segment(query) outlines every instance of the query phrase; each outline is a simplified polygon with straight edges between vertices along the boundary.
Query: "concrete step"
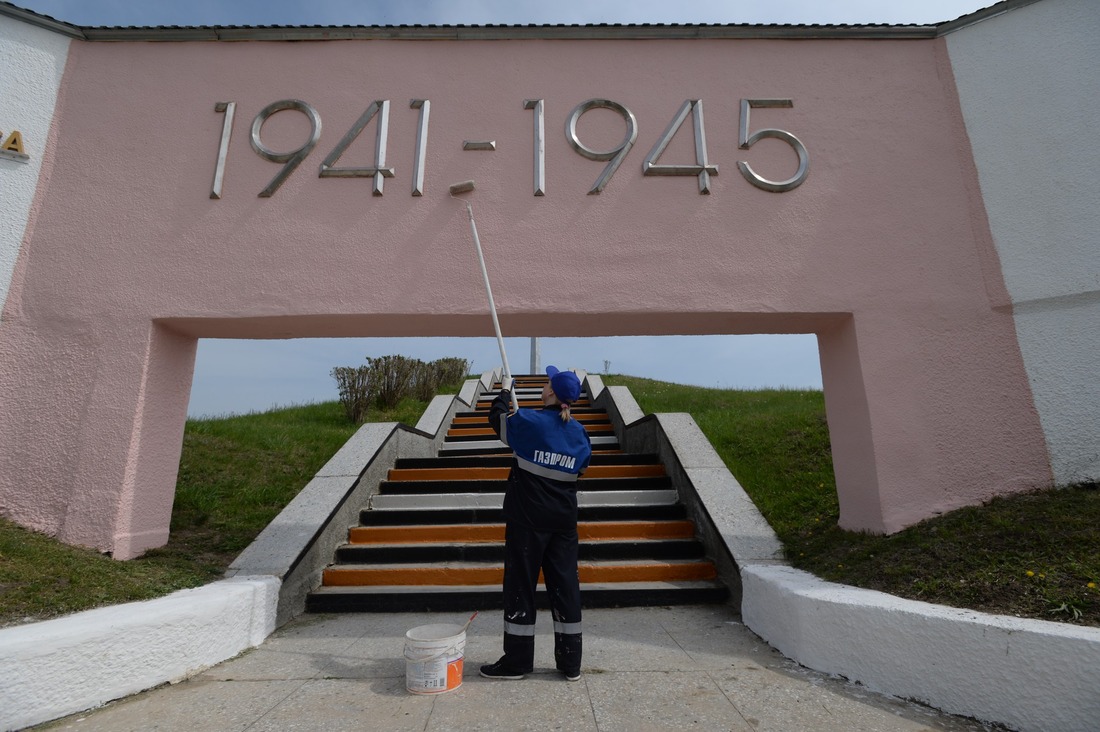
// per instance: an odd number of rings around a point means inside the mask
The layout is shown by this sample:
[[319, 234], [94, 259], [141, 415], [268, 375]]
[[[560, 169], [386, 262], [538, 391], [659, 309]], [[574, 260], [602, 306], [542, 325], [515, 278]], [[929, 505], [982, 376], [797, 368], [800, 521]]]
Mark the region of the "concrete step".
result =
[[[474, 481], [491, 481], [506, 480], [510, 472], [510, 466], [483, 466], [449, 467], [396, 468], [388, 471], [387, 482], [422, 482], [445, 481], [451, 482]], [[590, 465], [580, 478], [580, 483], [602, 479], [652, 478], [665, 476], [664, 466], [659, 463], [636, 465], [629, 464], [607, 465]]]
[[[349, 533], [349, 544], [377, 544], [494, 542], [503, 544], [505, 536], [505, 523], [479, 523], [475, 524], [426, 524], [398, 526], [369, 526], [353, 527]], [[662, 520], [646, 521], [636, 520], [632, 521], [580, 521], [577, 525], [578, 538], [582, 541], [598, 541], [620, 539], [694, 539], [694, 524], [687, 520]]]
[[[584, 423], [609, 423], [610, 419], [606, 412], [602, 410], [571, 410], [571, 416], [579, 422]], [[451, 424], [456, 428], [472, 426], [489, 426], [488, 413], [474, 413], [465, 415], [456, 415]]]
[[[496, 434], [491, 427], [464, 426], [460, 428], [452, 428], [447, 430], [446, 435], [446, 440], [467, 438], [473, 436], [485, 438]], [[585, 430], [590, 436], [597, 435], [614, 435], [614, 430], [610, 422], [600, 422], [596, 423], [588, 422], [581, 423]]]
[[[307, 596], [307, 611], [322, 613], [353, 612], [441, 612], [498, 609], [503, 608], [503, 594], [499, 583], [485, 585], [461, 587], [451, 586], [420, 586], [322, 587]], [[584, 608], [710, 604], [725, 602], [729, 595], [729, 589], [717, 581], [677, 581], [673, 582], [581, 583], [582, 604]], [[550, 608], [546, 590], [540, 587], [536, 595], [537, 606], [541, 609]]]
[[[500, 508], [503, 504], [504, 492], [490, 493], [406, 494], [375, 494], [369, 500], [369, 508], [373, 510], [388, 509], [430, 509], [451, 508], [458, 509], [481, 508]], [[601, 506], [605, 507], [647, 505], [666, 505], [678, 503], [679, 497], [675, 489], [661, 490], [578, 491], [578, 503], [582, 509], [586, 506]]]
[[[472, 435], [463, 437], [447, 437], [441, 447], [440, 456], [449, 456], [464, 450], [467, 454], [495, 450], [495, 454], [501, 454], [502, 450], [511, 455], [511, 450], [495, 437], [488, 439], [480, 435]], [[590, 440], [594, 450], [599, 449], [620, 449], [617, 438], [612, 434], [608, 435], [600, 434], [590, 435]]]
[[[499, 506], [484, 508], [431, 508], [364, 510], [360, 511], [360, 526], [391, 526], [441, 524], [504, 523], [503, 509]], [[673, 520], [686, 518], [686, 509], [676, 501], [644, 505], [625, 505], [617, 503], [609, 505], [580, 505], [579, 512], [579, 521], [642, 520]]]
[[[494, 542], [472, 542], [365, 544], [348, 544], [338, 548], [335, 556], [336, 564], [385, 564], [439, 562], [447, 563], [462, 562], [503, 563], [505, 552], [503, 540]], [[578, 551], [580, 561], [620, 561], [644, 556], [656, 560], [683, 559], [703, 559], [705, 552], [703, 545], [693, 537], [685, 539], [636, 539], [581, 541]]]
[[[520, 408], [527, 408], [538, 409], [543, 407], [543, 403], [541, 397], [529, 398], [525, 399], [518, 395], [517, 396]], [[479, 398], [475, 405], [475, 411], [483, 411], [487, 414], [496, 395]], [[588, 408], [592, 406], [590, 402], [586, 397], [583, 396], [571, 405], [579, 408]]]
[[[334, 586], [409, 585], [457, 586], [470, 585], [503, 584], [504, 563], [468, 562], [384, 564], [351, 564], [330, 566], [322, 572], [322, 585], [328, 587]], [[690, 580], [714, 580], [717, 575], [714, 565], [708, 560], [656, 560], [644, 559], [608, 562], [590, 561], [578, 563], [578, 575], [582, 583], [649, 582], [666, 582]]]
[[[379, 486], [378, 495], [440, 494], [459, 493], [492, 493], [504, 491], [507, 483], [506, 477], [483, 480], [474, 479], [454, 480], [419, 480], [383, 481]], [[613, 478], [582, 478], [578, 483], [578, 494], [585, 492], [600, 492], [654, 490], [670, 489], [672, 485], [671, 477], [665, 475], [649, 477]]]
[[[576, 403], [571, 408], [571, 413], [575, 416], [585, 417], [595, 419], [606, 419], [610, 417], [605, 409], [589, 404]], [[489, 417], [491, 401], [485, 401], [476, 403], [473, 410], [468, 410], [456, 412], [455, 417], [465, 420], [474, 420]], [[538, 409], [543, 407], [541, 400], [537, 405], [529, 408]], [[527, 406], [521, 398], [521, 406]]]
[[[397, 459], [393, 468], [397, 469], [446, 468], [485, 467], [508, 467], [512, 465], [511, 452], [500, 455], [463, 455], [444, 457], [414, 458]], [[591, 467], [606, 465], [651, 465], [660, 463], [659, 455], [650, 453], [646, 454], [614, 452], [594, 452], [590, 462]]]

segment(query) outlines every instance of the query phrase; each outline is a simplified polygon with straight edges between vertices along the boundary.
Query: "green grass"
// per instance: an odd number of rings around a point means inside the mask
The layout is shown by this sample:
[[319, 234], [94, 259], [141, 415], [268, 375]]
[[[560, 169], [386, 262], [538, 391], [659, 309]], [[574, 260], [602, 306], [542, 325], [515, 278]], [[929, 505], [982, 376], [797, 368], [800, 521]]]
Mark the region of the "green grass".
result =
[[[605, 384], [627, 385], [646, 412], [689, 412], [780, 537], [791, 563], [827, 579], [936, 603], [997, 613], [1100, 626], [1100, 490], [1094, 485], [996, 499], [985, 506], [961, 509], [887, 537], [841, 531], [822, 392], [790, 390], [739, 391], [696, 388], [624, 376], [605, 376]], [[169, 544], [133, 561], [118, 562], [91, 551], [71, 548], [0, 519], [0, 626], [61, 615], [88, 608], [154, 597], [216, 580], [239, 553], [355, 431], [337, 401], [222, 419], [189, 420], [186, 427]], [[370, 412], [371, 421], [417, 422], [427, 403], [406, 399], [391, 413]]]
[[821, 391], [771, 390], [749, 391], [707, 389], [624, 376], [606, 376], [604, 384], [628, 386], [644, 412], [689, 412], [720, 455], [782, 539], [795, 533], [808, 521], [824, 520], [838, 513], [823, 395]]

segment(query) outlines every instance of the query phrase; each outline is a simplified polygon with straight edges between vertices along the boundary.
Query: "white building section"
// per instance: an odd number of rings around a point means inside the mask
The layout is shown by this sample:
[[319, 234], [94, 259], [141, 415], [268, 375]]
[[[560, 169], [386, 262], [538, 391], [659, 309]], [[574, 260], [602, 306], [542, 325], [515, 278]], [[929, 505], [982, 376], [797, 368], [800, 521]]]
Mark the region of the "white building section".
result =
[[0, 156], [0, 309], [6, 301], [19, 251], [26, 234], [32, 206], [42, 170], [42, 163], [59, 88], [67, 59], [70, 41], [65, 36], [0, 15], [0, 65], [5, 79], [0, 86], [0, 145], [18, 131], [26, 157]]
[[947, 36], [947, 42], [993, 239], [1001, 261], [1023, 357], [1047, 443], [1055, 482], [1065, 484], [1100, 478], [1100, 349], [1100, 188], [1095, 181], [1100, 165], [1100, 148], [1094, 142], [1100, 109], [1100, 8], [1094, 0], [1044, 0], [982, 21]]

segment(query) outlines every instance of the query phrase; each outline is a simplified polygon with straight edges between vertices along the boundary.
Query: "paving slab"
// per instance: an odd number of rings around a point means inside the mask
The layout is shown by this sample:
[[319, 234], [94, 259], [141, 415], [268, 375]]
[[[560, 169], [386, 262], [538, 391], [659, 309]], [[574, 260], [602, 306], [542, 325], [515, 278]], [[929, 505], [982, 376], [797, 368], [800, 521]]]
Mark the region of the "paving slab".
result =
[[545, 732], [549, 730], [565, 730], [581, 732], [597, 732], [600, 728], [596, 725], [588, 690], [582, 682], [568, 683], [552, 669], [545, 669], [520, 681], [493, 681], [477, 676], [476, 664], [471, 664], [460, 690], [441, 696], [436, 700], [429, 724], [425, 729], [434, 732], [454, 732], [462, 730]]
[[324, 679], [310, 681], [248, 728], [248, 732], [362, 732], [366, 730], [384, 730], [388, 732], [408, 732], [424, 730], [432, 713], [433, 701], [406, 693], [403, 676], [368, 680]]
[[501, 654], [502, 619], [498, 610], [481, 613], [467, 632], [463, 684], [444, 694], [414, 695], [405, 690], [404, 632], [419, 625], [466, 622], [460, 613], [414, 613], [305, 615], [285, 625], [260, 646], [175, 685], [161, 687], [35, 728], [89, 732], [176, 731], [359, 730], [572, 730], [597, 732], [692, 729], [750, 731], [782, 730], [914, 732], [918, 730], [989, 732], [990, 726], [869, 691], [860, 686], [804, 669], [781, 655], [743, 625], [734, 607], [707, 606], [593, 609], [584, 611], [584, 672], [580, 682], [568, 682], [554, 669], [552, 622], [546, 611], [537, 618], [535, 671], [522, 681], [494, 681], [479, 677], [479, 665], [495, 661]]
[[178, 684], [162, 687], [130, 697], [89, 713], [73, 715], [36, 729], [77, 730], [81, 732], [140, 732], [182, 730], [194, 732], [243, 732], [287, 699], [297, 694], [305, 684], [300, 680], [222, 682], [207, 678], [195, 678]]
[[584, 678], [592, 702], [598, 729], [602, 732], [634, 732], [640, 730], [729, 730], [739, 732], [752, 732], [753, 728], [705, 671], [651, 671], [647, 672], [615, 672], [589, 675]]

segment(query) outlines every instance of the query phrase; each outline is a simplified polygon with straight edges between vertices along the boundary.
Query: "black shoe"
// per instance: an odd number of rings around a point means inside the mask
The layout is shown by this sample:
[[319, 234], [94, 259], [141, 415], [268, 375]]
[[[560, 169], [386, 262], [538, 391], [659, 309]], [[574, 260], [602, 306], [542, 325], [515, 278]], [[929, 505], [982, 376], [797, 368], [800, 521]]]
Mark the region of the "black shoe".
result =
[[520, 680], [525, 677], [525, 673], [508, 667], [504, 665], [504, 660], [503, 658], [494, 663], [481, 666], [479, 674], [483, 677], [496, 680]]
[[562, 673], [566, 680], [572, 682], [578, 681], [581, 677], [581, 671], [579, 667], [575, 669], [568, 669], [564, 668], [559, 664], [556, 669], [561, 673]]

